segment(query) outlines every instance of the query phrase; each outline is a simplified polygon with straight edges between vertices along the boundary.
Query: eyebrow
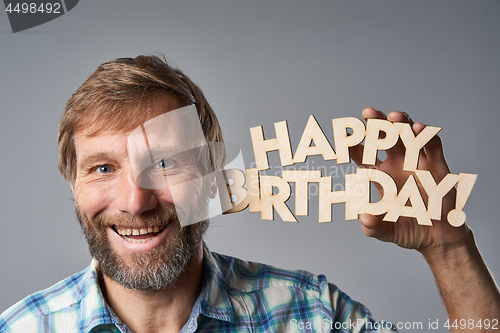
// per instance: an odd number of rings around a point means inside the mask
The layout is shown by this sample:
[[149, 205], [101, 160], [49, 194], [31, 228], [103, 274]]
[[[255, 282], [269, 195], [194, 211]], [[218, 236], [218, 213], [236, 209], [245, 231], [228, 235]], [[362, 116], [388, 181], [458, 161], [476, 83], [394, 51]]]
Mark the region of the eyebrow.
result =
[[114, 158], [109, 153], [105, 152], [97, 152], [87, 155], [79, 161], [77, 161], [77, 166], [85, 166], [91, 164], [93, 164], [100, 161], [107, 161], [114, 160]]
[[141, 158], [148, 158], [152, 162], [162, 155], [167, 158], [172, 157], [184, 152], [191, 151], [195, 149], [199, 149], [199, 147], [195, 147], [187, 149], [181, 146], [163, 145], [155, 145], [151, 146], [147, 146], [145, 149], [135, 150], [132, 154]]

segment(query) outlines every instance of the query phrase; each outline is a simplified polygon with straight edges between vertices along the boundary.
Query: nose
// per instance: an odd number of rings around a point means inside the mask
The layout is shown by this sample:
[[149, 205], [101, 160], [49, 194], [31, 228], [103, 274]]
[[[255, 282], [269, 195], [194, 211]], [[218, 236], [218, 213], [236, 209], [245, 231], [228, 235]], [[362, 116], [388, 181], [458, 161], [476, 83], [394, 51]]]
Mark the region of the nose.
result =
[[132, 172], [124, 174], [120, 177], [119, 184], [116, 189], [116, 199], [115, 204], [117, 209], [123, 212], [129, 213], [133, 216], [139, 215], [147, 211], [152, 210], [158, 205], [158, 199], [154, 190], [142, 188], [136, 182]]

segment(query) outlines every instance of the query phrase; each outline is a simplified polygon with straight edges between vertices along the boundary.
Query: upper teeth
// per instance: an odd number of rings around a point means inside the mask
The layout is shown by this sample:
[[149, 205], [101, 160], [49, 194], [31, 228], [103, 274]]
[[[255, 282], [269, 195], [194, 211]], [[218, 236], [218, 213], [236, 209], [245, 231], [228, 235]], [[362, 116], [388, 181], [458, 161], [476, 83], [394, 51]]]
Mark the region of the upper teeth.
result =
[[138, 229], [130, 228], [125, 228], [117, 227], [115, 228], [118, 233], [118, 234], [126, 236], [129, 235], [142, 235], [150, 233], [157, 233], [166, 228], [162, 226], [161, 227], [157, 226], [154, 227], [142, 228]]

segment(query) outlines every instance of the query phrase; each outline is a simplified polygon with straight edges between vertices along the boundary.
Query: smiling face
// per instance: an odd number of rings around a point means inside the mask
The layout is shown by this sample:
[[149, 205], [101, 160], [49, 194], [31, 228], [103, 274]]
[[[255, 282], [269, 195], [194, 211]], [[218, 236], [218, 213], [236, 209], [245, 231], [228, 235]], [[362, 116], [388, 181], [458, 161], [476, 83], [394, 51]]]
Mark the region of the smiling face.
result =
[[[77, 132], [74, 137], [77, 169], [75, 182], [72, 187], [75, 197], [77, 215], [89, 244], [91, 255], [98, 260], [101, 272], [125, 287], [140, 290], [155, 290], [163, 288], [177, 279], [180, 273], [186, 269], [193, 256], [200, 248], [202, 238], [209, 222], [203, 220], [212, 187], [203, 183], [198, 159], [193, 158], [194, 153], [180, 153], [197, 151], [193, 140], [192, 130], [183, 123], [174, 121], [171, 116], [164, 126], [160, 126], [160, 130], [156, 130], [155, 123], [147, 122], [138, 128], [143, 136], [136, 136], [136, 132], [102, 131], [90, 136], [83, 131]], [[172, 110], [183, 107], [178, 99], [167, 96], [168, 108]], [[152, 181], [140, 182], [146, 173]]]

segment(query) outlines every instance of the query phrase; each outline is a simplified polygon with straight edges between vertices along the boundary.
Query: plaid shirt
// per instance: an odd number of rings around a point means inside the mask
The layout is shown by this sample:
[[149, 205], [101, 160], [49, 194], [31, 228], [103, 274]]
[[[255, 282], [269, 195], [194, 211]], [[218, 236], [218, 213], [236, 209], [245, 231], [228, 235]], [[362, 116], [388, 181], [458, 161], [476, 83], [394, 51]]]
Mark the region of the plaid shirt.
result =
[[[194, 306], [190, 318], [181, 332], [186, 333], [198, 331], [205, 332], [391, 332], [390, 324], [386, 322], [375, 323], [371, 318], [369, 311], [361, 304], [352, 300], [334, 285], [327, 282], [323, 275], [317, 276], [304, 271], [288, 271], [261, 264], [245, 261], [211, 252], [205, 247], [202, 291]], [[105, 333], [126, 333], [131, 332], [120, 320], [107, 305], [100, 292], [97, 280], [96, 262], [93, 260], [89, 268], [70, 277], [43, 291], [31, 295], [13, 306], [0, 315], [0, 332], [11, 333], [51, 332], [64, 333], [80, 332]]]

